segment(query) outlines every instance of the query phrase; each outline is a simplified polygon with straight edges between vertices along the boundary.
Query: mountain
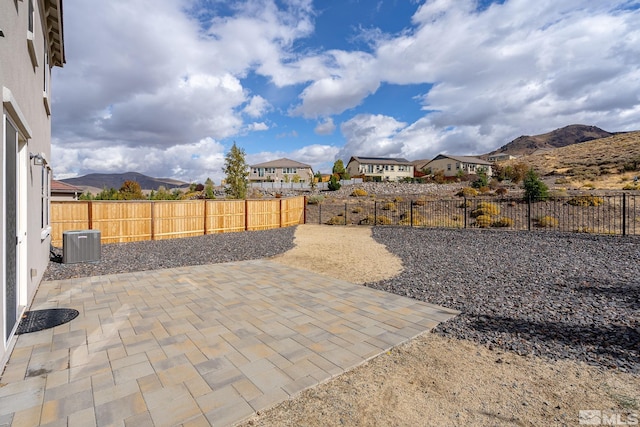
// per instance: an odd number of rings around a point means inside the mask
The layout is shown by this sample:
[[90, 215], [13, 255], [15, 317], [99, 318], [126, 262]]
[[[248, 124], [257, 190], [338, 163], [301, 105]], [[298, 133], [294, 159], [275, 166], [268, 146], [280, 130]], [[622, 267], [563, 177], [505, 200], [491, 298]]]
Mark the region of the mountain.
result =
[[504, 162], [503, 166], [512, 166], [518, 163], [522, 163], [534, 169], [539, 175], [549, 177], [553, 179], [561, 178], [557, 184], [564, 184], [591, 183], [598, 188], [607, 189], [619, 189], [633, 181], [634, 177], [640, 175], [640, 131], [618, 133], [612, 136], [549, 150], [540, 154], [528, 155]]
[[125, 181], [129, 180], [137, 182], [143, 190], [156, 190], [161, 186], [170, 189], [187, 185], [188, 183], [168, 178], [154, 178], [135, 172], [128, 172], [117, 174], [104, 174], [96, 173], [74, 178], [61, 179], [59, 181], [79, 187], [85, 188], [90, 187], [99, 189], [110, 188], [119, 189]]
[[522, 155], [528, 155], [540, 150], [546, 150], [563, 147], [592, 140], [609, 137], [615, 134], [593, 126], [574, 124], [544, 134], [531, 136], [523, 135], [494, 151], [485, 155], [484, 157], [497, 154]]

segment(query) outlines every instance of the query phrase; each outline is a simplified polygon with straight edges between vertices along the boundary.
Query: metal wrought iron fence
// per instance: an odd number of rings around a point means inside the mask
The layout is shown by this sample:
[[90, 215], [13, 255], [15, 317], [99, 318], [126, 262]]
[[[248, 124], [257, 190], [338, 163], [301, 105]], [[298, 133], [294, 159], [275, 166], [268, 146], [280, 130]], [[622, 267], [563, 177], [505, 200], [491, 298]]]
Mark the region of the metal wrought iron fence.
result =
[[398, 198], [384, 201], [359, 199], [346, 203], [320, 203], [316, 205], [307, 205], [306, 222], [311, 223], [342, 225], [387, 225], [421, 227], [464, 228], [495, 228], [517, 230], [574, 232], [600, 234], [627, 235], [640, 235], [640, 195], [623, 193], [614, 195], [582, 195], [552, 198], [545, 200], [525, 200], [513, 198], [485, 198], [481, 197], [465, 198], [424, 198], [406, 201]]

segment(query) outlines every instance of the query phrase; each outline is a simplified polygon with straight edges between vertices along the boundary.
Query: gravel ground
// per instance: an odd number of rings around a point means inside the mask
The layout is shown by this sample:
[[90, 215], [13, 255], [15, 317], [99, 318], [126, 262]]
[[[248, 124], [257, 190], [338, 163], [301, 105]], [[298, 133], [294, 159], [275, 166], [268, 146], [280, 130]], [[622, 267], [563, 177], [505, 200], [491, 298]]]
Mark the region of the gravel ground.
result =
[[[419, 229], [403, 227], [373, 227], [374, 238], [403, 260], [404, 271], [395, 278], [368, 284], [369, 286], [463, 311], [461, 315], [437, 328], [439, 334], [470, 340], [495, 348], [513, 351], [522, 355], [537, 355], [553, 359], [572, 359], [627, 372], [640, 373], [640, 239], [588, 235], [442, 229]], [[218, 234], [182, 239], [102, 245], [102, 258], [99, 263], [65, 264], [51, 261], [43, 279], [49, 280], [271, 257], [293, 248], [294, 227], [275, 230]]]
[[521, 355], [537, 355], [553, 359], [573, 359], [626, 372], [640, 373], [640, 239], [619, 237], [516, 232], [375, 227], [372, 236], [403, 260], [404, 271], [395, 278], [374, 283], [369, 286], [460, 310], [462, 314], [438, 327], [435, 333], [470, 340], [493, 347], [513, 351]]
[[[285, 252], [294, 247], [293, 242], [295, 227], [268, 230], [233, 233], [221, 233], [188, 238], [101, 245], [101, 262], [93, 263], [63, 264], [55, 261], [50, 262], [43, 280], [53, 280], [109, 274], [141, 271], [184, 266], [247, 260], [269, 257]], [[61, 250], [55, 251], [61, 256]]]

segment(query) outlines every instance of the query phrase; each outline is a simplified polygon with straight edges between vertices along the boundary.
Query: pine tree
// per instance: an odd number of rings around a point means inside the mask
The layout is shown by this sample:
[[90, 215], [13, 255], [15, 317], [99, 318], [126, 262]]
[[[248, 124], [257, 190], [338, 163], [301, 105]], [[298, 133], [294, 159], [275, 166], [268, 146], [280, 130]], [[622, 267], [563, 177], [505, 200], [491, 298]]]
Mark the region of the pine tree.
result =
[[214, 186], [214, 182], [209, 178], [206, 179], [204, 188], [205, 194], [205, 198], [208, 199], [215, 199]]
[[249, 169], [245, 159], [245, 153], [243, 149], [238, 148], [235, 142], [234, 143], [230, 150], [226, 156], [223, 171], [226, 175], [226, 186], [225, 191], [230, 198], [237, 199], [245, 199], [247, 192], [247, 178], [249, 174]]

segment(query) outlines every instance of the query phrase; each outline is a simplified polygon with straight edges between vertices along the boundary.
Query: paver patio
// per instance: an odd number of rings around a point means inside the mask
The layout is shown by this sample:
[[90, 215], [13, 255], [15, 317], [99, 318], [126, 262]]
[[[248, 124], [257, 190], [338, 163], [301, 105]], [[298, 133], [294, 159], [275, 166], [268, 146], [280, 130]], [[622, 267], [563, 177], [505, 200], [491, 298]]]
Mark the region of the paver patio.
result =
[[254, 414], [361, 364], [371, 358], [434, 327], [439, 323], [456, 315], [455, 311], [282, 265], [267, 259], [46, 282], [42, 283], [30, 309], [75, 308], [81, 313], [75, 320], [54, 328], [18, 336], [15, 347], [0, 381], [0, 426], [187, 426], [232, 425]]

